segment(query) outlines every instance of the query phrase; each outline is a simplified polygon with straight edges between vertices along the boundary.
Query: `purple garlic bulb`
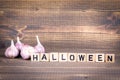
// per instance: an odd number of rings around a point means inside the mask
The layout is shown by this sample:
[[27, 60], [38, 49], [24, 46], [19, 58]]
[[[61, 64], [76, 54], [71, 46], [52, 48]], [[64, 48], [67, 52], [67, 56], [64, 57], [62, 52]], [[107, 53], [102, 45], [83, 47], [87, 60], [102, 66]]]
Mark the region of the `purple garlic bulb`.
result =
[[42, 44], [41, 44], [39, 39], [37, 35], [36, 37], [37, 41], [37, 45], [35, 47], [35, 52], [38, 53], [45, 53], [45, 49]]
[[15, 45], [18, 50], [21, 50], [23, 45], [25, 44], [21, 43], [20, 39], [18, 38], [20, 37], [17, 37], [17, 43]]
[[11, 40], [11, 46], [7, 48], [5, 52], [5, 56], [9, 58], [14, 58], [18, 56], [19, 55], [19, 51], [18, 50], [15, 46], [13, 40]]
[[32, 46], [28, 45], [24, 45], [21, 49], [21, 53], [20, 54], [23, 59], [29, 59], [31, 54], [32, 54], [36, 51], [35, 50]]

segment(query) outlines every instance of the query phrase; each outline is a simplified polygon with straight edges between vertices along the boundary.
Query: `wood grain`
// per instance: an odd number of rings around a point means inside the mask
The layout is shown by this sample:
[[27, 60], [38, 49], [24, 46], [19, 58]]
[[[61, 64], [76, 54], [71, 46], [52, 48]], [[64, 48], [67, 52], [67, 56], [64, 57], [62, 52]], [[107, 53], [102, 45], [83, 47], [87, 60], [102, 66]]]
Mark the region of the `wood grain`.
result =
[[[119, 64], [120, 58], [120, 33], [120, 0], [0, 0], [0, 80], [119, 80], [120, 78], [119, 76], [120, 72], [120, 62]], [[16, 43], [16, 37], [19, 36], [21, 41], [26, 44], [28, 44], [34, 46], [36, 45], [36, 42], [35, 35], [38, 35], [42, 44], [43, 44], [46, 50], [46, 52], [68, 52], [103, 53], [114, 53], [116, 58], [115, 63], [111, 64], [103, 63], [98, 64], [96, 63], [68, 63], [70, 62], [62, 63], [36, 62], [32, 62], [29, 60], [22, 60], [21, 58], [11, 59], [5, 58], [4, 55], [5, 50], [10, 44], [10, 40], [13, 39]]]
[[[87, 9], [93, 9], [108, 10], [116, 10], [118, 9], [119, 11], [119, 6], [120, 2], [119, 4], [120, 1], [118, 0], [113, 0], [115, 1], [111, 0], [107, 1], [103, 0], [96, 0], [98, 1], [94, 0], [88, 0], [90, 1], [85, 0], [84, 1], [82, 0], [78, 0], [80, 1], [76, 0], [72, 1], [74, 0], [61, 0], [63, 1], [59, 0], [44, 0], [46, 1], [40, 0], [19, 0], [21, 1], [17, 0], [10, 0], [12, 1], [6, 0], [2, 1], [2, 0], [0, 1], [2, 5], [3, 4], [1, 7], [4, 8], [4, 7], [11, 8], [15, 8], [19, 9], [20, 8], [24, 9], [29, 8], [29, 9], [33, 7], [33, 8], [38, 7], [36, 8], [51, 9], [56, 9], [61, 8], [59, 9], [64, 9], [73, 10], [71, 9], [77, 10], [84, 9], [82, 10]], [[5, 4], [7, 5], [4, 5]], [[17, 4], [19, 5], [16, 5]]]
[[[70, 0], [70, 1], [66, 0], [60, 1], [62, 0], [45, 0], [47, 1], [39, 0], [34, 1], [32, 0], [27, 1], [25, 0], [19, 1], [17, 0], [13, 1], [15, 0], [7, 1], [9, 0], [2, 1], [0, 0], [0, 48], [4, 48], [4, 49], [10, 45], [10, 40], [13, 39], [16, 43], [16, 37], [19, 36], [21, 40], [22, 41], [27, 44], [34, 46], [36, 43], [34, 35], [39, 35], [41, 41], [45, 46], [48, 50], [47, 51], [49, 52], [51, 48], [50, 46], [54, 47], [53, 48], [57, 47], [62, 49], [63, 43], [67, 45], [73, 47], [77, 48], [78, 47], [84, 49], [82, 48], [90, 49], [89, 46], [93, 44], [93, 49], [96, 44], [96, 48], [111, 48], [115, 50], [119, 48], [119, 43], [120, 23], [119, 0], [113, 0], [115, 1], [110, 0], [108, 1], [100, 0], [94, 1], [96, 0], [84, 1], [79, 0], [81, 1], [76, 0], [74, 1]], [[102, 37], [97, 37], [96, 39], [96, 36], [104, 36]], [[103, 43], [104, 39], [106, 41]], [[100, 34], [105, 34], [105, 37], [104, 35]], [[86, 34], [81, 34], [84, 33]], [[85, 36], [88, 35], [90, 36]], [[84, 44], [87, 43], [89, 44]]]
[[[11, 80], [19, 79], [17, 80], [25, 79], [27, 80], [32, 79], [41, 80], [39, 79], [46, 80], [54, 80], [56, 79], [61, 80], [59, 79], [71, 80], [71, 78], [74, 79], [80, 79], [84, 80], [85, 79], [89, 79], [91, 80], [96, 79], [101, 80], [101, 78], [104, 79], [108, 79], [113, 80], [111, 79], [116, 79], [116, 80], [120, 78], [119, 76], [120, 70], [119, 65], [120, 67], [120, 64], [116, 63], [111, 64], [101, 63], [100, 64], [94, 63], [79, 63], [75, 62], [71, 63], [67, 62], [66, 63], [58, 62], [32, 62], [28, 60], [28, 61], [20, 59], [8, 59], [3, 57], [1, 58], [0, 59], [0, 70], [1, 68], [0, 75], [0, 79]], [[119, 61], [119, 56], [116, 56], [116, 60]], [[89, 67], [86, 66], [90, 65], [89, 66]]]
[[[76, 1], [69, 0], [71, 1], [65, 0], [62, 1], [58, 0], [53, 0], [53, 1], [48, 0], [44, 1], [40, 0], [34, 1], [20, 1], [16, 0], [18, 1], [0, 1], [0, 6], [1, 4], [0, 11], [0, 22], [1, 24], [14, 25], [28, 25], [33, 24], [58, 26], [60, 25], [64, 26], [65, 25], [79, 25], [85, 26], [85, 25], [89, 26], [102, 25], [100, 24], [110, 23], [114, 25], [118, 25], [120, 20], [119, 6], [119, 2], [118, 0], [112, 1], [113, 0], [107, 1], [99, 0], [95, 1], [95, 0], [86, 1], [82, 1], [74, 0]], [[107, 20], [108, 18], [111, 19], [114, 17], [118, 19], [112, 20]]]

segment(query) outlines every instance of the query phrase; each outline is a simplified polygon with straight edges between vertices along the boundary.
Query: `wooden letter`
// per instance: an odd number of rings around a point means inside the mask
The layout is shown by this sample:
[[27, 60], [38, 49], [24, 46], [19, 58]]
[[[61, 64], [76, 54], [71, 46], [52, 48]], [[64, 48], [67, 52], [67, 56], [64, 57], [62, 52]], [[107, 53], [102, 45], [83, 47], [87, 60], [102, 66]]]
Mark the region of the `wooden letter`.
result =
[[58, 53], [57, 52], [55, 53], [51, 52], [53, 53], [50, 53], [50, 62], [58, 62], [59, 58], [58, 57]]
[[104, 62], [104, 58], [105, 60], [104, 55], [103, 53], [98, 53], [100, 54], [96, 54], [96, 62]]
[[88, 54], [87, 55], [87, 62], [95, 62], [95, 54], [90, 54], [92, 53]]
[[109, 63], [114, 63], [115, 61], [115, 54], [106, 54], [106, 62]]
[[42, 59], [39, 61], [44, 61], [48, 62], [49, 60], [49, 53], [41, 53], [40, 59]]
[[78, 53], [68, 53], [68, 61], [71, 62], [76, 62], [76, 54]]
[[67, 53], [59, 53], [59, 62], [66, 62], [67, 60]]
[[77, 61], [80, 62], [86, 62], [86, 54], [84, 53], [78, 53], [77, 56]]
[[40, 54], [36, 54], [38, 53], [34, 54], [31, 54], [31, 61], [40, 61]]

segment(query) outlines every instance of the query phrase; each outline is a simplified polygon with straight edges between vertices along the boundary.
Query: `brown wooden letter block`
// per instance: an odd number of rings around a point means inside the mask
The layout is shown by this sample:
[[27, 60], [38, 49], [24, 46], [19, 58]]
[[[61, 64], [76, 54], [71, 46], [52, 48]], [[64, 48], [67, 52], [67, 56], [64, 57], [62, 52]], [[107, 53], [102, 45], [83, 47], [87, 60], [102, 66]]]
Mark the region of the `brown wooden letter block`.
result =
[[41, 53], [40, 60], [41, 61], [49, 62], [49, 57], [50, 59], [49, 54], [50, 53]]
[[115, 61], [115, 54], [106, 54], [105, 59], [106, 57], [106, 62], [109, 63], [114, 63]]
[[104, 56], [106, 56], [102, 53], [98, 53], [97, 55], [96, 53], [96, 62], [104, 62], [105, 60]]
[[77, 56], [77, 61], [80, 62], [86, 62], [87, 57], [85, 53], [78, 53]]
[[58, 62], [59, 58], [59, 56], [57, 52], [53, 52], [51, 53], [50, 54], [50, 62]]
[[67, 53], [59, 53], [59, 62], [67, 62]]
[[71, 62], [76, 62], [77, 61], [77, 57], [76, 59], [77, 55], [76, 57], [77, 53], [68, 53], [68, 61]]
[[40, 54], [38, 54], [34, 53], [36, 54], [31, 54], [31, 61], [40, 61]]
[[87, 62], [95, 62], [95, 54], [89, 53], [87, 55]]

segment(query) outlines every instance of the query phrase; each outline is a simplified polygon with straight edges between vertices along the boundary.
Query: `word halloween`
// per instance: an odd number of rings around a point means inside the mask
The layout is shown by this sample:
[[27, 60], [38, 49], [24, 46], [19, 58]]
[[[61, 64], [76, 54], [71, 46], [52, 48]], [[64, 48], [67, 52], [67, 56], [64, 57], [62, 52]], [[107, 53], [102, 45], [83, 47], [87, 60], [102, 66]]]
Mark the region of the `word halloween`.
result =
[[114, 63], [115, 61], [115, 54], [110, 54], [98, 53], [92, 54], [94, 53], [85, 54], [87, 53], [42, 53], [40, 54], [32, 54], [31, 57], [31, 61], [43, 61], [50, 62], [48, 61], [53, 62], [68, 62], [66, 61], [71, 62], [103, 62]]

